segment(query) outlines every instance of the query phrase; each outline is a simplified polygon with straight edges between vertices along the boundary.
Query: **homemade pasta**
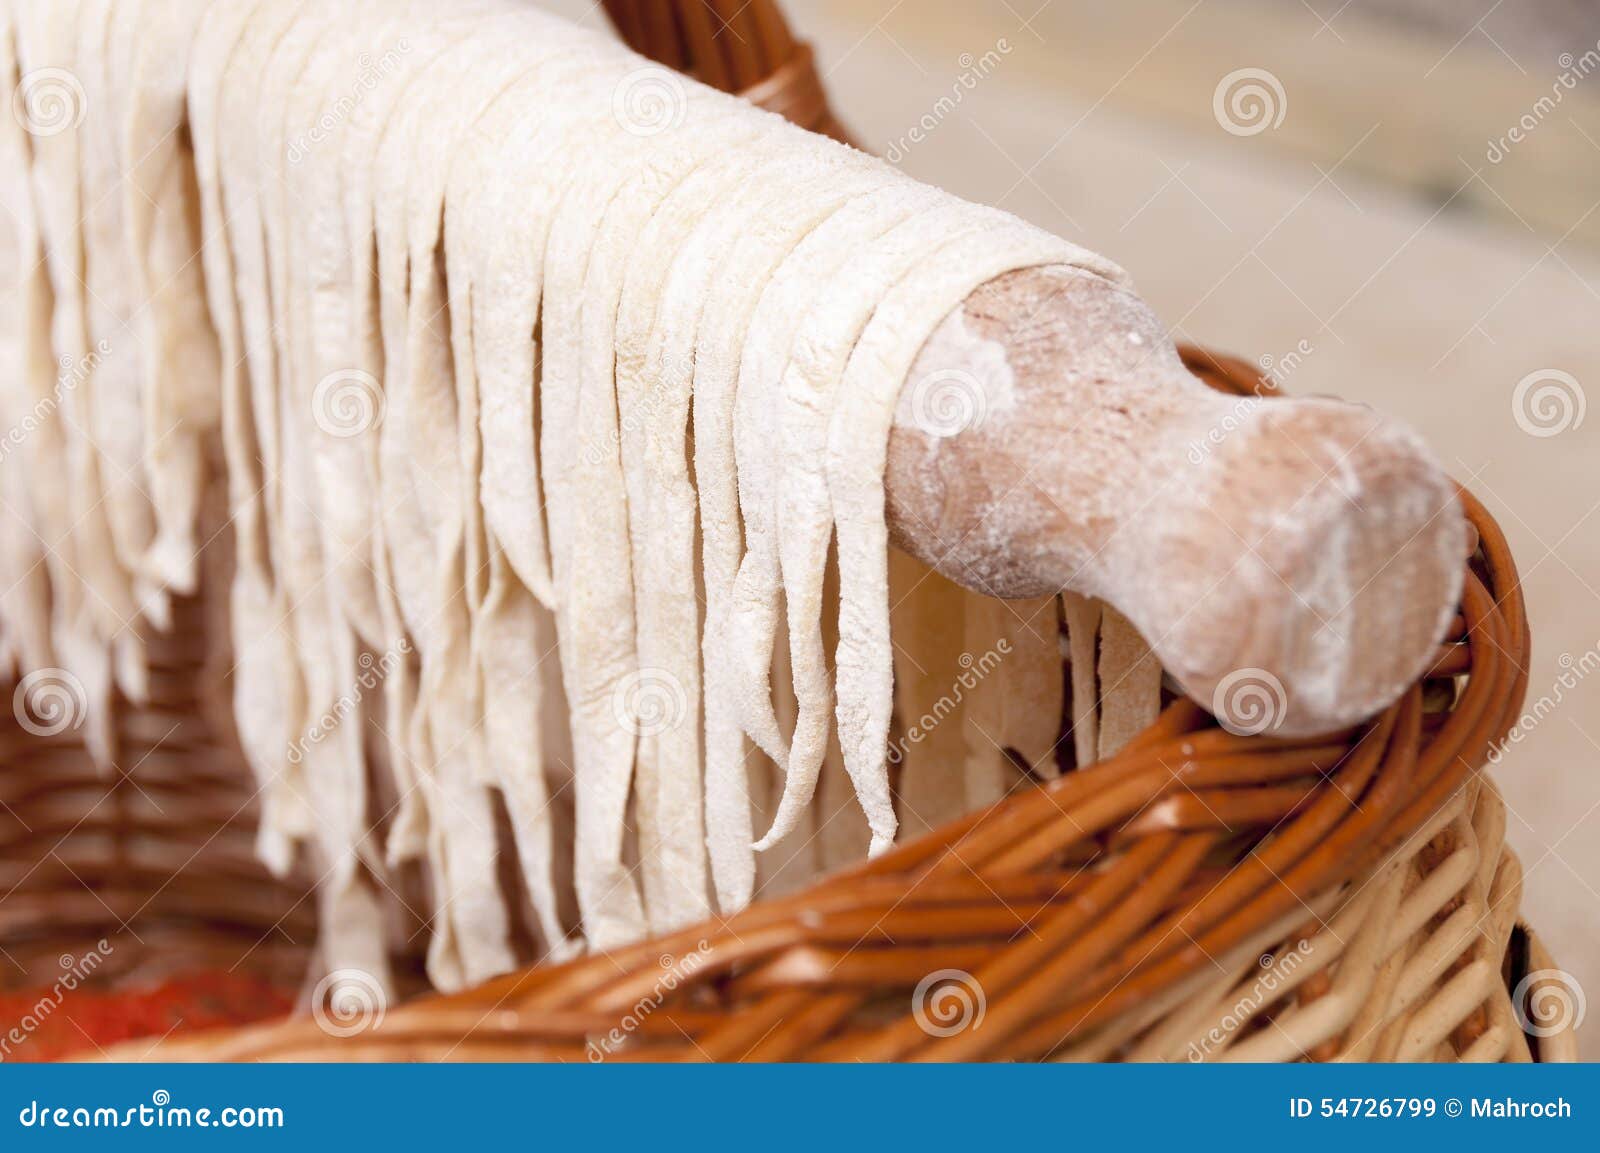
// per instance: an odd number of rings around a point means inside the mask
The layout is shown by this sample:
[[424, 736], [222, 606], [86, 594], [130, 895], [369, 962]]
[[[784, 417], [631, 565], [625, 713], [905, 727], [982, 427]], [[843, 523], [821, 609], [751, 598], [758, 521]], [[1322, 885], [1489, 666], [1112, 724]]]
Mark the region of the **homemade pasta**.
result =
[[[103, 717], [113, 685], [135, 700], [146, 692], [140, 632], [167, 627], [171, 598], [194, 594], [206, 542], [231, 538], [231, 693], [240, 739], [261, 789], [260, 857], [280, 874], [307, 858], [320, 878], [323, 965], [388, 977], [386, 919], [410, 863], [424, 864], [429, 977], [443, 989], [473, 984], [520, 963], [526, 924], [542, 957], [614, 946], [706, 919], [1001, 797], [1020, 783], [1111, 752], [1155, 716], [1161, 672], [1125, 619], [1077, 597], [1002, 602], [974, 594], [889, 548], [883, 477], [902, 387], [927, 339], [973, 289], [1011, 270], [1066, 265], [1121, 283], [1115, 265], [994, 209], [968, 204], [513, 0], [368, 0], [332, 6], [289, 0], [2, 0], [0, 65], [15, 90], [57, 78], [65, 110], [20, 101], [1, 135], [6, 222], [0, 405], [14, 430], [1, 460], [4, 657], [24, 670], [60, 665]], [[205, 515], [207, 486], [227, 487], [227, 521]], [[84, 735], [104, 761], [115, 756], [104, 722]]]

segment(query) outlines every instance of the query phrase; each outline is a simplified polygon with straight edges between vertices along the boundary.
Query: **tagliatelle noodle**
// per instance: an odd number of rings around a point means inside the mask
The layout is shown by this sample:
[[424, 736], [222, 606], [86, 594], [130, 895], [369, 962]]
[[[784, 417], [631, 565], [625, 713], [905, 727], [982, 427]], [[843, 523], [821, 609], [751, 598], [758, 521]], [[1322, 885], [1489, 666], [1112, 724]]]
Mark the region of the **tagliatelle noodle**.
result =
[[[792, 833], [812, 797], [823, 762], [831, 694], [822, 639], [822, 593], [835, 517], [826, 472], [828, 430], [838, 384], [856, 342], [884, 293], [927, 252], [929, 245], [957, 235], [970, 207], [952, 204], [931, 190], [908, 184], [886, 188], [881, 201], [869, 200], [861, 235], [876, 238], [849, 246], [849, 253], [823, 291], [796, 336], [782, 383], [784, 406], [781, 421], [784, 463], [779, 482], [779, 554], [789, 622], [791, 660], [799, 712], [783, 795], [770, 828], [757, 846], [763, 850]], [[869, 815], [874, 831], [894, 817], [885, 788]]]
[[704, 892], [709, 862], [713, 887], [724, 909], [753, 888], [755, 872], [750, 846], [748, 801], [742, 809], [744, 835], [707, 826], [699, 717], [703, 706], [703, 679], [700, 665], [698, 579], [700, 560], [695, 548], [696, 500], [688, 449], [694, 375], [694, 347], [712, 265], [694, 238], [705, 235], [697, 226], [738, 191], [768, 161], [779, 125], [764, 121], [757, 136], [699, 168], [671, 192], [643, 230], [627, 275], [617, 322], [617, 374], [621, 458], [629, 498], [638, 655], [642, 677], [647, 669], [679, 721], [640, 735], [636, 791], [654, 787], [653, 810], [666, 814], [677, 833], [660, 847], [667, 868], [688, 879], [688, 898], [664, 919], [677, 922], [704, 904], [693, 897], [696, 884]]
[[818, 172], [787, 192], [807, 205], [806, 213], [794, 213], [775, 237], [741, 245], [747, 261], [758, 267], [777, 256], [781, 262], [751, 316], [739, 366], [734, 441], [745, 549], [734, 584], [729, 631], [739, 674], [735, 679], [741, 716], [747, 732], [787, 771], [788, 749], [774, 717], [770, 679], [779, 608], [780, 565], [777, 520], [780, 465], [785, 460], [780, 389], [794, 339], [817, 285], [811, 265], [822, 261], [812, 251], [800, 260], [788, 260], [810, 235], [850, 202], [901, 181], [894, 172], [849, 152], [836, 152]]
[[[16, 31], [0, 22], [0, 72], [77, 67], [91, 104], [117, 113], [48, 137], [8, 132], [0, 146], [28, 175], [5, 177], [7, 202], [27, 201], [0, 236], [21, 316], [43, 320], [73, 375], [59, 384], [45, 341], [0, 325], [7, 418], [54, 394], [60, 405], [0, 472], [9, 505], [24, 457], [66, 478], [6, 512], [4, 576], [42, 558], [47, 575], [0, 595], [7, 661], [58, 659], [86, 681], [96, 755], [110, 759], [110, 683], [143, 692], [137, 625], [161, 626], [168, 593], [191, 589], [207, 439], [221, 432], [234, 540], [230, 611], [239, 735], [263, 791], [259, 855], [279, 873], [302, 859], [320, 874], [321, 963], [390, 979], [380, 887], [421, 857], [431, 898], [428, 975], [446, 990], [478, 982], [524, 959], [513, 896], [524, 893], [546, 956], [614, 946], [787, 890], [910, 829], [932, 825], [1054, 770], [1064, 691], [1055, 599], [1004, 604], [975, 597], [905, 556], [889, 561], [883, 492], [887, 445], [906, 375], [928, 338], [972, 288], [1012, 269], [1066, 263], [1117, 279], [1116, 268], [996, 211], [973, 207], [510, 0], [440, 8], [423, 0], [85, 0], [20, 6]], [[1159, 670], [1125, 622], [1080, 599], [1067, 607], [1079, 763], [1115, 749], [1159, 701]], [[523, 883], [503, 887], [496, 860], [514, 849]], [[51, 627], [15, 628], [48, 604]]]
[[[72, 70], [76, 62], [78, 5], [75, 1], [14, 0], [19, 74], [18, 100], [46, 100], [26, 115], [41, 115], [38, 130], [27, 134], [33, 160], [28, 175], [52, 308], [47, 331], [49, 354], [36, 360], [35, 396], [51, 405], [50, 427], [59, 434], [58, 497], [44, 496], [47, 560], [51, 570], [52, 642], [56, 657], [80, 683], [87, 708], [84, 739], [96, 762], [104, 766], [112, 762], [115, 744], [109, 713], [113, 674], [109, 638], [136, 610], [117, 565], [100, 501], [96, 453], [90, 439], [89, 380], [100, 354], [88, 342], [84, 303], [85, 272], [79, 167], [87, 99]], [[13, 116], [21, 105], [13, 99]]]
[[[397, 796], [387, 835], [386, 857], [391, 866], [426, 856], [436, 870], [442, 848], [429, 831], [430, 801], [412, 744], [411, 723], [416, 711], [421, 664], [401, 610], [394, 559], [388, 546], [381, 459], [388, 404], [384, 389], [385, 353], [379, 310], [380, 294], [374, 199], [378, 157], [391, 116], [411, 85], [423, 82], [436, 58], [470, 34], [469, 21], [444, 27], [415, 20], [416, 4], [398, 12], [393, 34], [407, 45], [402, 67], [384, 83], [375, 84], [350, 113], [332, 151], [339, 178], [339, 210], [343, 218], [344, 265], [333, 264], [338, 276], [331, 291], [344, 287], [344, 309], [331, 314], [344, 324], [325, 330], [334, 367], [317, 380], [326, 397], [344, 381], [375, 392], [370, 427], [336, 447], [324, 438], [319, 459], [363, 507], [329, 523], [334, 538], [360, 551], [363, 527], [370, 536], [370, 575], [380, 644], [390, 667], [383, 680], [383, 731]], [[338, 581], [342, 585], [363, 583], [359, 574]], [[342, 342], [344, 362], [336, 360]]]
[[[485, 25], [496, 48], [479, 54], [448, 82], [441, 77], [433, 105], [415, 130], [408, 190], [409, 301], [406, 364], [410, 374], [408, 428], [412, 437], [409, 459], [422, 473], [415, 488], [434, 541], [435, 598], [432, 611], [439, 628], [437, 653], [423, 652], [422, 700], [429, 713], [428, 729], [442, 796], [446, 852], [453, 886], [451, 906], [469, 982], [514, 964], [508, 941], [493, 951], [481, 951], [475, 942], [489, 935], [499, 942], [507, 934], [503, 898], [494, 880], [495, 840], [487, 787], [491, 781], [481, 683], [472, 644], [465, 534], [467, 500], [476, 501], [477, 483], [463, 474], [462, 442], [469, 422], [473, 439], [478, 435], [478, 413], [459, 409], [454, 378], [456, 323], [438, 259], [450, 155], [485, 109], [546, 56], [563, 51], [568, 39], [562, 28], [540, 38], [541, 26], [514, 11]], [[500, 754], [527, 755], [523, 750], [501, 749]]]
[[[504, 720], [498, 713], [508, 707], [519, 710], [512, 722], [522, 738], [536, 744], [537, 695], [522, 697], [510, 688], [536, 674], [517, 660], [527, 658], [540, 628], [531, 602], [523, 602], [521, 620], [507, 614], [531, 643], [510, 652], [501, 651], [496, 637], [470, 635], [478, 572], [464, 570], [469, 534], [476, 536], [477, 477], [464, 472], [480, 435], [475, 386], [469, 382], [463, 404], [455, 377], [455, 365], [472, 363], [470, 303], [459, 316], [445, 306], [447, 298], [460, 299], [439, 277], [443, 271], [436, 262], [451, 164], [447, 155], [467, 146], [479, 118], [528, 77], [566, 54], [573, 43], [569, 29], [527, 25], [522, 12], [489, 25], [501, 50], [476, 59], [470, 73], [441, 92], [440, 108], [452, 118], [445, 124], [435, 118], [417, 146], [409, 195], [411, 292], [408, 362], [412, 372], [412, 431], [421, 438], [409, 455], [432, 469], [431, 484], [418, 484], [419, 495], [436, 491], [442, 503], [424, 513], [434, 530], [439, 568], [440, 619], [447, 622], [434, 685], [424, 682], [424, 697], [433, 715], [429, 730], [435, 745], [458, 759], [441, 782], [468, 795], [447, 797], [446, 805], [484, 805], [483, 787], [502, 778], [490, 762], [489, 732], [499, 733]], [[451, 867], [469, 876], [493, 876], [493, 836], [481, 836], [451, 848]], [[485, 655], [497, 662], [492, 693], [497, 716], [488, 719], [478, 665]], [[499, 916], [499, 892], [483, 889], [469, 894], [480, 904], [475, 916]], [[499, 758], [528, 758], [530, 744], [513, 745], [503, 739], [492, 751]], [[554, 948], [564, 947], [550, 906], [544, 929]], [[479, 934], [465, 920], [459, 930], [464, 943]], [[496, 962], [491, 956], [468, 970]]]
[[[611, 412], [616, 427], [584, 432], [579, 442], [579, 468], [606, 471], [609, 482], [603, 486], [627, 519], [625, 550], [608, 558], [590, 556], [591, 569], [611, 564], [630, 577], [635, 627], [634, 670], [614, 689], [624, 725], [635, 733], [633, 794], [644, 908], [651, 932], [660, 934], [709, 915], [698, 763], [687, 756], [663, 756], [662, 742], [687, 753], [688, 741], [672, 741], [675, 734], [698, 727], [685, 702], [698, 698], [698, 669], [686, 670], [694, 656], [692, 630], [672, 643], [665, 640], [660, 623], [673, 612], [661, 604], [694, 578], [693, 546], [677, 555], [689, 567], [663, 586], [633, 564], [644, 539], [666, 531], [651, 518], [651, 494], [639, 467], [628, 469], [628, 457], [667, 451], [673, 425], [680, 455], [688, 408], [686, 391], [672, 397], [640, 398], [637, 378], [627, 380], [619, 316], [625, 283], [637, 273], [641, 230], [685, 184], [702, 197], [715, 185], [693, 179], [701, 171], [715, 177], [726, 173], [725, 156], [739, 154], [763, 127], [735, 109], [713, 106], [698, 110], [693, 134], [679, 131], [671, 146], [631, 175], [612, 198], [590, 257], [583, 296], [584, 400], [593, 395], [602, 423]], [[651, 382], [668, 390], [682, 385], [654, 376]]]
[[[727, 671], [708, 665], [700, 671], [699, 595], [701, 560], [694, 547], [698, 503], [687, 442], [692, 438], [696, 346], [706, 300], [722, 254], [732, 242], [728, 220], [742, 202], [745, 184], [780, 152], [785, 129], [774, 120], [764, 120], [761, 135], [743, 150], [692, 175], [671, 195], [643, 234], [640, 263], [630, 272], [618, 319], [618, 381], [622, 461], [631, 502], [639, 493], [644, 515], [632, 519], [640, 668], [656, 669], [667, 695], [679, 694], [687, 718], [704, 717], [704, 769], [698, 763], [699, 725], [675, 725], [655, 737], [653, 749], [641, 740], [641, 756], [659, 758], [646, 774], [654, 773], [663, 796], [654, 802], [661, 810], [675, 810], [702, 821], [713, 889], [723, 910], [741, 907], [754, 889], [756, 870], [750, 843], [750, 800], [742, 734], [725, 697], [721, 709], [711, 685]], [[675, 851], [686, 857], [701, 851], [686, 835]], [[704, 809], [681, 792], [703, 788]]]
[[[831, 149], [776, 165], [776, 189], [757, 200], [751, 225], [739, 239], [707, 307], [729, 344], [701, 344], [696, 385], [715, 399], [731, 391], [726, 376], [735, 374], [731, 473], [736, 474], [745, 548], [731, 590], [728, 625], [729, 657], [737, 674], [731, 679], [745, 731], [780, 768], [787, 768], [788, 744], [776, 722], [771, 695], [771, 668], [778, 613], [779, 558], [775, 519], [777, 492], [777, 391], [799, 319], [788, 311], [790, 288], [781, 284], [769, 295], [769, 280], [798, 243], [851, 197], [870, 193], [898, 178], [892, 171], [849, 150]], [[729, 351], [736, 345], [742, 350], [735, 358]]]
[[[832, 529], [822, 454], [832, 393], [826, 377], [812, 371], [813, 364], [833, 358], [841, 372], [852, 336], [847, 318], [836, 341], [827, 330], [834, 303], [821, 292], [845, 264], [889, 229], [934, 203], [934, 192], [897, 182], [851, 201], [811, 233], [784, 262], [796, 295], [796, 314], [804, 319], [793, 335], [778, 386], [776, 443], [779, 460], [776, 499], [778, 556], [789, 624], [788, 643], [797, 711], [788, 759], [788, 779], [773, 828], [760, 844], [764, 848], [792, 832], [814, 790], [828, 749], [832, 697], [822, 633], [823, 577]], [[821, 818], [823, 830], [842, 827], [831, 804]], [[865, 303], [860, 311], [844, 310], [865, 323]]]
[[235, 610], [247, 609], [254, 628], [233, 630], [239, 681], [234, 690], [242, 743], [267, 781], [268, 809], [277, 808], [275, 823], [289, 844], [299, 845], [316, 832], [303, 759], [291, 760], [289, 754], [305, 731], [304, 689], [286, 588], [288, 563], [280, 528], [282, 467], [276, 352], [272, 330], [268, 259], [256, 137], [260, 87], [272, 50], [289, 28], [301, 4], [246, 4], [232, 46], [221, 45], [226, 61], [217, 78], [214, 138], [220, 187], [216, 218], [207, 222], [208, 247], [226, 237], [242, 355], [231, 358], [240, 368], [244, 395], [235, 410], [244, 426], [233, 433], [228, 463], [259, 475], [252, 491], [258, 492], [264, 573], [272, 574], [259, 588], [235, 585]]
[[[554, 597], [544, 533], [535, 414], [538, 316], [545, 244], [556, 192], [546, 178], [556, 141], [549, 122], [583, 117], [587, 106], [577, 99], [553, 108], [543, 94], [560, 90], [575, 94], [595, 70], [591, 52], [569, 44], [534, 74], [517, 82], [474, 125], [453, 156], [445, 209], [445, 241], [460, 415], [464, 452], [468, 483], [468, 574], [487, 564], [487, 586], [478, 600], [469, 595], [474, 668], [482, 686], [487, 758], [512, 818], [518, 863], [550, 957], [568, 956], [583, 943], [563, 922], [559, 858], [563, 837], [549, 775], [570, 766], [572, 755], [564, 706], [553, 724], [550, 707], [564, 705], [552, 605]], [[490, 491], [512, 495], [501, 505], [491, 503]], [[530, 122], [536, 109], [543, 111], [541, 132]]]
[[187, 104], [201, 216], [200, 261], [204, 269], [209, 317], [217, 335], [220, 356], [219, 411], [233, 539], [233, 574], [228, 596], [233, 665], [233, 711], [241, 746], [261, 788], [262, 812], [257, 834], [257, 854], [275, 874], [283, 875], [291, 865], [294, 839], [303, 826], [304, 814], [286, 787], [281, 758], [291, 739], [285, 710], [283, 669], [290, 659], [273, 615], [274, 581], [268, 549], [251, 388], [244, 359], [242, 324], [236, 290], [219, 149], [220, 84], [250, 14], [264, 0], [219, 0], [202, 15], [191, 50]]
[[[634, 596], [625, 483], [617, 456], [619, 439], [614, 374], [616, 297], [621, 291], [620, 274], [593, 263], [594, 253], [606, 251], [607, 212], [629, 181], [655, 159], [670, 166], [677, 152], [660, 134], [648, 136], [634, 130], [626, 115], [618, 115], [610, 133], [594, 147], [567, 188], [554, 222], [546, 261], [544, 367], [540, 382], [544, 431], [542, 464], [550, 510], [564, 670], [571, 705], [576, 762], [578, 899], [591, 943], [603, 948], [641, 937], [648, 927], [644, 904], [624, 859], [625, 825], [637, 739], [640, 677], [634, 640]], [[714, 131], [717, 119], [740, 107], [722, 95], [696, 90], [681, 119]], [[592, 309], [563, 307], [568, 301], [588, 303], [582, 289], [592, 271], [610, 282]], [[568, 502], [574, 489], [584, 492], [581, 514]], [[619, 212], [627, 236], [628, 212]]]
[[[134, 307], [123, 213], [123, 177], [118, 116], [90, 113], [80, 122], [79, 176], [83, 209], [84, 315], [92, 364], [74, 398], [79, 402], [83, 450], [74, 491], [80, 500], [93, 500], [78, 508], [79, 557], [99, 598], [105, 641], [113, 647], [118, 685], [132, 700], [143, 700], [146, 690], [143, 658], [127, 649], [142, 645], [135, 624], [146, 612], [158, 626], [167, 619], [164, 594], [138, 573], [153, 536], [154, 523], [143, 474], [143, 428], [140, 407], [140, 332], [132, 326]], [[115, 106], [111, 20], [119, 9], [108, 0], [84, 0], [78, 11], [76, 69], [89, 110]]]
[[[63, 519], [60, 491], [55, 485], [29, 486], [27, 477], [43, 475], [42, 463], [61, 441], [52, 398], [54, 364], [48, 349], [48, 289], [29, 181], [31, 150], [23, 119], [15, 115], [0, 117], [0, 266], [6, 269], [0, 293], [0, 417], [10, 432], [0, 447], [0, 620], [4, 624], [0, 666], [21, 673], [56, 665], [51, 633], [51, 578], [64, 567], [48, 546]], [[0, 86], [14, 93], [20, 83], [12, 8], [0, 3]]]
[[387, 956], [381, 945], [382, 908], [362, 866], [379, 874], [381, 865], [366, 836], [366, 765], [360, 712], [354, 699], [360, 674], [353, 631], [345, 625], [324, 567], [320, 508], [324, 500], [317, 487], [312, 444], [318, 427], [312, 399], [310, 317], [304, 278], [308, 267], [299, 243], [303, 169], [292, 163], [288, 144], [318, 113], [319, 94], [306, 72], [320, 42], [352, 16], [348, 9], [303, 11], [276, 43], [264, 71], [257, 135], [275, 364], [275, 394], [282, 467], [277, 515], [272, 524], [303, 691], [290, 757], [303, 765], [306, 786], [312, 794], [313, 837], [319, 869], [318, 906], [324, 962], [332, 969], [359, 969], [388, 987]]
[[123, 147], [129, 160], [123, 196], [135, 299], [140, 300], [144, 457], [157, 533], [142, 562], [142, 575], [159, 587], [188, 595], [196, 591], [198, 551], [196, 530], [205, 479], [205, 442], [216, 433], [219, 420], [219, 355], [217, 339], [207, 312], [201, 260], [201, 212], [192, 155], [183, 144], [187, 72], [191, 43], [210, 0], [145, 0], [142, 6], [122, 5], [113, 39], [132, 53], [129, 88], [135, 100], [124, 125]]
[[887, 619], [887, 536], [883, 486], [889, 429], [901, 383], [932, 328], [976, 287], [1005, 272], [1048, 264], [1068, 264], [1120, 278], [1120, 271], [1103, 259], [1013, 219], [997, 219], [993, 210], [969, 209], [986, 226], [943, 247], [884, 298], [857, 343], [842, 381], [829, 430], [828, 477], [838, 539], [841, 584], [840, 637], [836, 663], [837, 710], [846, 766], [863, 801], [874, 835], [870, 853], [884, 852], [893, 840], [894, 820], [884, 762], [892, 704], [892, 658]]
[[[536, 16], [510, 7], [478, 27], [502, 48], [473, 52], [476, 41], [446, 50], [408, 92], [389, 123], [380, 156], [377, 212], [387, 408], [381, 439], [383, 485], [400, 607], [419, 647], [422, 681], [410, 727], [412, 755], [438, 795], [430, 830], [441, 906], [455, 927], [430, 947], [430, 972], [436, 983], [475, 982], [512, 966], [505, 905], [494, 871], [495, 843], [492, 806], [484, 784], [481, 714], [470, 690], [468, 620], [462, 569], [462, 487], [445, 288], [436, 258], [451, 145], [496, 94], [530, 63], [527, 48], [507, 49], [540, 29]], [[443, 336], [429, 337], [433, 324]]]

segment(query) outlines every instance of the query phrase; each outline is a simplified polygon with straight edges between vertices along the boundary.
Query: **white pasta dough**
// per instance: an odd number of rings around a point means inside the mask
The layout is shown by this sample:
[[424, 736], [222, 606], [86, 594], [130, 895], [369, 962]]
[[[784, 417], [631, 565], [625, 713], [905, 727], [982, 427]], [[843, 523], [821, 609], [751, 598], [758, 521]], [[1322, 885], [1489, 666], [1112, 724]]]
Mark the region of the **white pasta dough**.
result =
[[690, 798], [655, 801], [662, 810], [679, 809], [689, 829], [700, 823], [705, 831], [713, 889], [724, 908], [747, 903], [756, 877], [742, 737], [730, 709], [713, 703], [715, 681], [727, 671], [713, 664], [700, 669], [698, 584], [700, 561], [695, 549], [697, 498], [688, 443], [693, 430], [697, 340], [706, 298], [728, 236], [724, 222], [742, 202], [743, 185], [771, 158], [781, 126], [768, 124], [760, 140], [691, 176], [669, 197], [640, 240], [644, 261], [630, 273], [618, 324], [618, 380], [623, 456], [630, 501], [641, 502], [642, 517], [630, 519], [636, 565], [639, 660], [659, 680], [656, 689], [680, 696], [685, 714], [696, 715], [704, 701], [703, 808], [699, 801], [702, 787], [700, 725], [679, 723], [649, 737], [658, 763], [651, 768], [661, 789]]
[[[390, 990], [395, 907], [426, 925], [427, 975], [438, 988], [463, 988], [525, 963], [666, 933], [791, 887], [1079, 762], [1110, 754], [1155, 715], [1161, 672], [1125, 619], [1082, 597], [998, 603], [889, 550], [883, 490], [889, 437], [908, 375], [930, 336], [974, 288], [1012, 269], [1061, 264], [1120, 279], [1113, 265], [996, 210], [970, 205], [516, 1], [0, 0], [0, 74], [20, 90], [31, 71], [67, 70], [100, 115], [40, 133], [19, 117], [0, 127], [4, 317], [0, 319], [0, 416], [14, 428], [0, 459], [0, 668], [65, 667], [86, 686], [89, 747], [110, 761], [112, 684], [134, 701], [144, 693], [143, 638], [172, 624], [169, 601], [214, 580], [208, 536], [231, 535], [226, 617], [236, 729], [262, 798], [257, 853], [277, 874], [309, 866], [319, 879], [320, 964], [364, 970]], [[211, 525], [212, 485], [227, 489], [227, 523]], [[400, 878], [420, 866], [422, 896]]]

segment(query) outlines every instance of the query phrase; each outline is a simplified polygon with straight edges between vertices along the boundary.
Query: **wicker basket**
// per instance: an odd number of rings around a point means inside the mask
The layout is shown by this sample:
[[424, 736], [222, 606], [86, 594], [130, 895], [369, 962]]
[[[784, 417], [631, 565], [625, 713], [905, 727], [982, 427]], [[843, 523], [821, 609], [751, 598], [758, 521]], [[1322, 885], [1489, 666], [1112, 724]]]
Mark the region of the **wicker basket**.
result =
[[[1462, 493], [1476, 536], [1459, 615], [1430, 672], [1387, 712], [1359, 730], [1308, 740], [1233, 736], [1181, 698], [1119, 755], [1003, 801], [801, 893], [604, 956], [514, 973], [462, 994], [368, 1008], [364, 1020], [329, 1028], [327, 1015], [122, 1049], [115, 1056], [178, 1059], [774, 1060], [779, 1059], [1246, 1059], [1573, 1060], [1571, 1028], [1541, 1029], [1527, 1011], [1556, 971], [1536, 938], [1517, 922], [1521, 868], [1504, 841], [1504, 805], [1479, 769], [1520, 708], [1527, 680], [1528, 636], [1518, 580], [1502, 535], [1481, 504]], [[110, 958], [93, 980], [124, 986], [197, 965], [240, 966], [292, 986], [305, 974], [316, 926], [306, 878], [269, 878], [252, 857], [254, 791], [226, 715], [200, 692], [217, 683], [213, 579], [202, 601], [181, 605], [172, 636], [152, 639], [152, 704], [117, 710], [117, 773], [100, 777], [74, 732], [39, 736], [8, 720], [0, 785], [0, 948], [9, 959], [0, 987], [47, 984], [67, 959], [104, 941]], [[606, 6], [633, 47], [839, 135], [805, 46], [794, 40], [771, 2], [610, 0]], [[1214, 387], [1243, 394], [1264, 391], [1252, 365], [1187, 349], [1186, 362]], [[416, 933], [396, 951], [415, 960]]]

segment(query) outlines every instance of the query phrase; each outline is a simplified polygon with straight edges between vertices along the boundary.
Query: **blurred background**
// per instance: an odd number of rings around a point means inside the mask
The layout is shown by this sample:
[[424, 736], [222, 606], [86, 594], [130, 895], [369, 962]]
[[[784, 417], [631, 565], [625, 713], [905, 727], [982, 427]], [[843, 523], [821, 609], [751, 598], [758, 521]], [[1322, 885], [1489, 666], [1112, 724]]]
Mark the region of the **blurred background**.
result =
[[[1072, 0], [788, 0], [794, 30], [813, 43], [836, 110], [860, 145], [964, 197], [999, 205], [1119, 261], [1177, 337], [1254, 358], [1296, 394], [1332, 394], [1372, 404], [1418, 427], [1453, 474], [1479, 494], [1508, 533], [1522, 571], [1536, 645], [1523, 738], [1492, 771], [1507, 798], [1509, 835], [1525, 866], [1524, 911], [1583, 989], [1600, 994], [1600, 414], [1586, 417], [1586, 389], [1600, 390], [1600, 2], [1577, 0]], [[549, 6], [598, 25], [604, 16], [586, 0], [546, 0]], [[1600, 1054], [1600, 1009], [1580, 1030], [1584, 1053]]]

